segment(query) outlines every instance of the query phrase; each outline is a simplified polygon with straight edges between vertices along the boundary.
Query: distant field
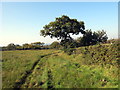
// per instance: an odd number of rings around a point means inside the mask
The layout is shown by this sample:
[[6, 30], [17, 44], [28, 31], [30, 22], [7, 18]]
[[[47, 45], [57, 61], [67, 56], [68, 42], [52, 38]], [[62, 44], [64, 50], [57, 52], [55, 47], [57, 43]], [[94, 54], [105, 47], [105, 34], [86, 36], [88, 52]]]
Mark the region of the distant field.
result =
[[39, 50], [11, 51], [4, 51], [3, 54], [3, 61], [2, 59], [3, 65], [2, 64], [3, 69], [3, 88], [15, 88], [19, 87], [24, 88], [118, 88], [118, 69], [116, 64], [117, 62], [117, 55], [112, 52], [109, 51], [113, 50], [115, 52], [116, 49], [111, 47], [112, 46], [92, 46], [90, 47], [83, 47], [76, 49], [75, 53], [71, 55], [67, 55], [67, 54], [60, 50]]

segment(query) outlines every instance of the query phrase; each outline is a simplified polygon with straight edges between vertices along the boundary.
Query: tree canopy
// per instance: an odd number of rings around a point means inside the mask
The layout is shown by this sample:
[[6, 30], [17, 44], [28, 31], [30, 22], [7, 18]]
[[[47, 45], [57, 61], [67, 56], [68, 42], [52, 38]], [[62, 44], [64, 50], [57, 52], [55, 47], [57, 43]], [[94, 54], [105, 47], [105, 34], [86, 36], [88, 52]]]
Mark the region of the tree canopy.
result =
[[52, 43], [51, 42], [50, 48], [53, 48], [57, 49], [61, 47], [59, 42], [55, 41]]
[[8, 43], [7, 49], [10, 50], [15, 50], [15, 47], [14, 43], [10, 43], [9, 45]]
[[83, 37], [78, 38], [77, 41], [77, 43], [78, 41], [81, 46], [85, 46], [94, 45], [101, 42], [101, 43], [105, 43], [106, 42], [108, 38], [106, 32], [104, 30], [100, 31], [101, 30], [94, 32], [96, 31], [92, 32], [91, 30], [90, 28], [90, 30], [86, 30], [86, 32], [83, 36]]
[[61, 17], [59, 17], [55, 19], [55, 21], [49, 23], [49, 24], [44, 26], [43, 28], [44, 29], [40, 31], [41, 35], [42, 36], [47, 37], [45, 36], [50, 36], [52, 39], [54, 37], [58, 39], [58, 40], [61, 39], [61, 42], [68, 42], [72, 40], [72, 36], [71, 38], [70, 33], [74, 35], [78, 35], [81, 31], [82, 34], [86, 34], [85, 33], [84, 29], [85, 30], [84, 22], [82, 21], [77, 21], [77, 19], [70, 19], [68, 16], [64, 15]]
[[42, 42], [33, 42], [35, 43], [31, 43], [31, 45], [35, 45], [42, 46], [45, 44]]

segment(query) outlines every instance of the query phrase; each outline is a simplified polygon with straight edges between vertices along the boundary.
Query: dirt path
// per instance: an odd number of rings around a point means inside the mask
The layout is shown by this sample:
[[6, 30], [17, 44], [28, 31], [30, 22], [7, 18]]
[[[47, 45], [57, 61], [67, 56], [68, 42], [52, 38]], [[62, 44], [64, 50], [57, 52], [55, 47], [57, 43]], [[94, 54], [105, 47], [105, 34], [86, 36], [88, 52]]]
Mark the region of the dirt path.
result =
[[[50, 54], [40, 56], [40, 58], [35, 62], [30, 70], [26, 71], [26, 72], [23, 76], [19, 81], [20, 82], [16, 82], [13, 87], [14, 89], [17, 88], [21, 88], [21, 86], [26, 82], [27, 76], [28, 78], [30, 74], [31, 76], [31, 74], [34, 70], [35, 68], [42, 58], [53, 54], [54, 53]], [[49, 72], [48, 73], [49, 76], [47, 77], [50, 77]]]

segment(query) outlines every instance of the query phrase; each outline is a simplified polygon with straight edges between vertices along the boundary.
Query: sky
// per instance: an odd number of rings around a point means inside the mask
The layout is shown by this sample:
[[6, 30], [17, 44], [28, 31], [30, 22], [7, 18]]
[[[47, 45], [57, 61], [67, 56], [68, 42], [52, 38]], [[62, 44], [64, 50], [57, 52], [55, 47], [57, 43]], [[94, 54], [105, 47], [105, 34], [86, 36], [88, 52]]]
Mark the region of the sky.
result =
[[[90, 29], [93, 31], [101, 30], [105, 30], [109, 38], [110, 39], [114, 38], [118, 38], [118, 3], [116, 2], [2, 2], [2, 27], [0, 30], [0, 46], [5, 46], [11, 43], [18, 44], [22, 45], [22, 44], [26, 43], [39, 42], [43, 42], [47, 44], [49, 44], [53, 42], [53, 41], [57, 41], [57, 39], [51, 39], [49, 36], [47, 37], [40, 36], [40, 30], [44, 28], [42, 27], [47, 24], [49, 24], [49, 22], [54, 21], [56, 17], [61, 17], [62, 15], [66, 15], [73, 19], [77, 19], [79, 21], [84, 21], [85, 25], [85, 30]], [[80, 34], [76, 36], [74, 35], [75, 36], [71, 36], [76, 39], [78, 37], [83, 36]]]

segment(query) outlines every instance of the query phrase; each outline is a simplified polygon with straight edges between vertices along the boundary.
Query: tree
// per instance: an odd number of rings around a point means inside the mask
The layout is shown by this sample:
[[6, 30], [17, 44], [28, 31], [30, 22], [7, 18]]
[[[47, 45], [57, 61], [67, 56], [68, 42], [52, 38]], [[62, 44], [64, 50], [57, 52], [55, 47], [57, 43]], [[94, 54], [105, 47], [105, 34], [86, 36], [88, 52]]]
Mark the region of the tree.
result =
[[59, 49], [61, 46], [59, 42], [55, 41], [50, 45], [50, 48]]
[[93, 33], [93, 40], [97, 40], [97, 42], [105, 43], [106, 42], [108, 38], [106, 32], [104, 30], [100, 31], [101, 30], [98, 31]]
[[28, 43], [24, 43], [26, 44], [23, 44], [23, 49], [25, 50], [30, 49], [30, 45]]
[[61, 40], [60, 44], [66, 47], [67, 47], [67, 45], [65, 46], [66, 43], [71, 43], [73, 40], [71, 36], [70, 35], [70, 34], [77, 35], [81, 32], [83, 34], [85, 34], [84, 28], [85, 30], [84, 22], [82, 21], [77, 21], [77, 19], [71, 19], [67, 16], [63, 15], [62, 17], [59, 17], [54, 20], [56, 21], [51, 22], [47, 25], [46, 25], [43, 27], [44, 29], [40, 31], [41, 35], [42, 36], [47, 37], [45, 36], [50, 36], [52, 39], [54, 37], [58, 39], [58, 40], [61, 39]]
[[41, 49], [43, 47], [44, 43], [40, 42], [35, 42], [30, 44], [32, 50], [33, 49]]
[[31, 45], [43, 46], [45, 44], [41, 42], [33, 42], [35, 43], [31, 43]]
[[14, 44], [15, 43], [10, 43], [9, 45], [8, 43], [7, 49], [10, 50], [15, 50], [16, 48]]
[[81, 39], [81, 42], [80, 42], [82, 46], [94, 45], [92, 44], [94, 44], [93, 35], [92, 31], [90, 30], [86, 30], [86, 35], [85, 33]]
[[17, 44], [16, 46], [15, 44], [16, 50], [22, 50], [23, 49], [22, 46], [21, 46]]
[[80, 45], [81, 46], [85, 46], [94, 45], [101, 42], [101, 43], [105, 43], [106, 42], [108, 38], [106, 32], [104, 30], [95, 32], [92, 32], [91, 29], [90, 30], [86, 30], [86, 32], [83, 36], [83, 37], [78, 38], [77, 42], [78, 41]]
[[82, 45], [81, 41], [82, 37], [78, 37], [75, 41], [76, 43], [76, 47], [78, 47], [82, 46]]

